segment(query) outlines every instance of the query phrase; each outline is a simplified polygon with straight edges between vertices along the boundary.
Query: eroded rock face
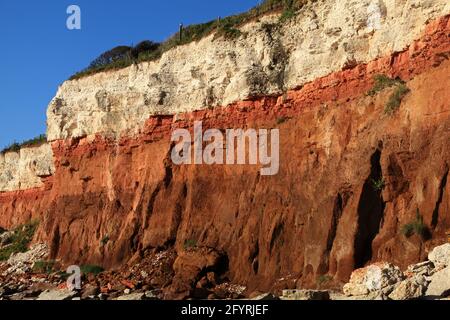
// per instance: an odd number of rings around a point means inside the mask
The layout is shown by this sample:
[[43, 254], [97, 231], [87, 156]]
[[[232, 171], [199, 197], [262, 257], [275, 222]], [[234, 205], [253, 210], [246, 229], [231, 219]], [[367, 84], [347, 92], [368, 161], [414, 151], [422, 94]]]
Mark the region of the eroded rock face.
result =
[[[65, 82], [59, 89], [47, 110], [48, 136], [50, 141], [61, 139], [81, 137], [92, 134], [119, 135], [127, 131], [138, 132], [151, 114], [173, 114], [225, 105], [251, 97], [277, 94], [295, 88], [339, 70], [355, 66], [404, 49], [421, 35], [427, 22], [450, 13], [450, 8], [447, 0], [422, 1], [369, 1], [333, 0], [329, 1], [312, 2], [305, 6], [293, 20], [286, 24], [278, 25], [279, 15], [268, 16], [242, 27], [243, 36], [235, 40], [214, 39], [214, 35], [193, 43], [176, 48], [164, 54], [160, 60], [131, 66], [122, 70], [98, 74], [78, 80]], [[378, 27], [370, 23], [370, 16], [374, 10], [380, 13], [381, 22]]]
[[[404, 51], [383, 56], [366, 64], [347, 64], [345, 69], [325, 76], [281, 95], [255, 97], [226, 106], [182, 114], [148, 117], [153, 111], [128, 108], [139, 104], [142, 92], [134, 93], [133, 85], [148, 84], [149, 68], [171, 57], [183, 58], [185, 47], [177, 48], [160, 61], [66, 83], [58, 94], [62, 100], [55, 100], [49, 110], [49, 134], [55, 139], [96, 133], [85, 138], [54, 141], [52, 145], [56, 169], [47, 189], [0, 194], [0, 226], [11, 227], [37, 215], [41, 221], [36, 239], [50, 244], [50, 257], [57, 258], [68, 264], [98, 264], [106, 268], [121, 266], [147, 250], [170, 247], [182, 258], [185, 240], [194, 240], [198, 248], [207, 248], [228, 258], [225, 273], [232, 281], [246, 286], [251, 291], [269, 292], [277, 279], [290, 277], [305, 287], [315, 287], [319, 276], [327, 274], [337, 281], [347, 281], [352, 271], [375, 261], [390, 261], [401, 267], [423, 260], [434, 242], [441, 241], [450, 225], [450, 189], [447, 179], [449, 168], [449, 51], [448, 33], [450, 25], [448, 17], [431, 21], [426, 28], [404, 21], [417, 13], [413, 7], [421, 8], [415, 22], [440, 12], [443, 7], [442, 2], [406, 2], [407, 14], [387, 20], [395, 24], [402, 20], [407, 31], [425, 29], [424, 33]], [[174, 128], [191, 128], [194, 120], [202, 120], [205, 128], [278, 128], [280, 132], [280, 171], [276, 177], [261, 176], [257, 166], [175, 166], [169, 158], [171, 147], [170, 136]], [[179, 259], [178, 286], [172, 292], [181, 296], [198, 284], [201, 290], [215, 277], [208, 278], [209, 268], [203, 261], [204, 256], [189, 256], [189, 260], [202, 262], [196, 266]], [[383, 110], [395, 88], [389, 88], [371, 97], [366, 94], [372, 87], [374, 74], [385, 74], [403, 79], [410, 90], [393, 114], [388, 116]], [[162, 103], [175, 113], [181, 100], [189, 111], [200, 98], [190, 84], [197, 83], [183, 73], [173, 85], [178, 91]], [[339, 56], [329, 56], [329, 47], [323, 52], [315, 52], [313, 64], [290, 64], [303, 70], [306, 78], [326, 74]], [[417, 208], [422, 213], [424, 222], [430, 230], [433, 240], [425, 242], [418, 235], [408, 238], [401, 234], [402, 227], [415, 219]], [[372, 298], [385, 298], [393, 289], [382, 273], [402, 280], [396, 268], [381, 268], [381, 280], [373, 282], [389, 289], [380, 294], [374, 290]], [[106, 138], [103, 129], [120, 132], [129, 126], [139, 126], [141, 133], [116, 140]], [[403, 42], [389, 38], [404, 27], [383, 33], [391, 47]], [[269, 93], [273, 82], [263, 79], [270, 89], [260, 88], [257, 82], [252, 82], [256, 92]], [[238, 95], [249, 92], [248, 85], [231, 86]], [[373, 181], [382, 179], [385, 188], [375, 188]], [[360, 293], [369, 290], [366, 285], [351, 290]], [[326, 2], [325, 6], [341, 6], [336, 2]], [[112, 88], [117, 88], [117, 97], [111, 96]], [[97, 94], [101, 85], [107, 93]], [[238, 78], [240, 70], [241, 62], [235, 69]], [[293, 55], [288, 60], [305, 58]], [[224, 94], [217, 101], [227, 101]], [[338, 28], [328, 34], [339, 34]], [[327, 40], [314, 42], [320, 46]], [[294, 31], [298, 24], [291, 22]]]
[[50, 176], [54, 173], [53, 152], [50, 144], [45, 143], [39, 146], [22, 148], [19, 152], [8, 152], [5, 154], [0, 154], [0, 192], [24, 190], [43, 186], [42, 179], [43, 178]]

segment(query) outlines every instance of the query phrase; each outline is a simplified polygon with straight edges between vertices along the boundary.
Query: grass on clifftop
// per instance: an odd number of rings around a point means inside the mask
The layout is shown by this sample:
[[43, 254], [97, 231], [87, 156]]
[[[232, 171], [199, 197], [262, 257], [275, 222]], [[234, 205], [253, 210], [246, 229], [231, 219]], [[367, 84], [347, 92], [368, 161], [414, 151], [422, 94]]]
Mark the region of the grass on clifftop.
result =
[[41, 144], [47, 141], [47, 138], [45, 134], [42, 134], [32, 139], [26, 140], [20, 143], [14, 142], [0, 151], [0, 155], [9, 152], [16, 152], [20, 151], [20, 149], [24, 147], [28, 147]]
[[9, 244], [4, 246], [0, 250], [0, 261], [4, 261], [8, 260], [11, 255], [16, 253], [28, 251], [28, 246], [32, 239], [36, 230], [38, 225], [38, 221], [32, 221], [26, 224], [21, 225], [14, 229], [14, 233], [12, 236]]
[[415, 220], [402, 226], [401, 232], [404, 236], [408, 238], [415, 234], [423, 238], [423, 239], [427, 239], [429, 237], [430, 233], [428, 228], [426, 224], [424, 223], [423, 218], [418, 209], [417, 211]]
[[[247, 12], [215, 20], [200, 24], [196, 24], [183, 27], [181, 34], [178, 32], [162, 43], [156, 43], [147, 40], [140, 43], [134, 47], [120, 46], [107, 51], [97, 58], [94, 62], [103, 56], [109, 57], [104, 63], [96, 64], [90, 64], [90, 66], [69, 78], [73, 80], [104, 71], [111, 70], [115, 70], [127, 67], [135, 63], [146, 61], [153, 61], [159, 59], [164, 53], [177, 46], [187, 44], [201, 39], [215, 32], [215, 39], [222, 37], [226, 39], [234, 39], [240, 37], [242, 34], [239, 27], [255, 19], [273, 12], [281, 12], [280, 23], [284, 22], [295, 16], [296, 12], [308, 2], [308, 0], [264, 0], [261, 4], [253, 8]], [[155, 44], [150, 46], [142, 44], [151, 44]]]

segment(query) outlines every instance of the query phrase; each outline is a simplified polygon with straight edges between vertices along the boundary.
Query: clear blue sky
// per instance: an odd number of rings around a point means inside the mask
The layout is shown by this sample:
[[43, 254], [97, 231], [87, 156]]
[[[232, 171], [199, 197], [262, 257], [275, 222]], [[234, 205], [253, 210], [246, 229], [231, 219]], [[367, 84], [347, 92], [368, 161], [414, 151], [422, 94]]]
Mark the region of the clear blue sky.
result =
[[[45, 132], [45, 114], [47, 106], [60, 84], [73, 74], [87, 66], [89, 62], [103, 52], [118, 45], [131, 45], [145, 39], [162, 41], [177, 31], [180, 22], [187, 24], [198, 23], [248, 10], [257, 4], [259, 0], [238, 0], [224, 1], [202, 0], [171, 0], [167, 1], [141, 0], [114, 1], [110, 0], [39, 0], [0, 0], [0, 116], [0, 149], [11, 142], [32, 138]], [[69, 31], [66, 27], [67, 14], [65, 9], [72, 4], [80, 5], [82, 16], [82, 30]]]

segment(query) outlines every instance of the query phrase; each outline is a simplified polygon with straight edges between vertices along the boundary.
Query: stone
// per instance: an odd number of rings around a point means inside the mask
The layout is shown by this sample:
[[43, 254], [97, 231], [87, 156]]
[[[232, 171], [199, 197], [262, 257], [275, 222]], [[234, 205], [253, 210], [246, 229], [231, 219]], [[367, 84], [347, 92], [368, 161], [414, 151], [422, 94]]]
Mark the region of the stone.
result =
[[429, 276], [433, 274], [435, 269], [434, 263], [430, 261], [427, 261], [408, 266], [406, 273], [414, 275], [418, 275]]
[[34, 244], [27, 252], [21, 253], [12, 254], [6, 263], [10, 266], [6, 271], [7, 274], [15, 273], [22, 274], [31, 271], [33, 265], [36, 261], [43, 260], [49, 254], [49, 250], [47, 244]]
[[306, 290], [291, 289], [287, 290], [283, 290], [282, 295], [280, 298], [282, 300], [330, 300], [330, 295], [328, 291], [318, 290]]
[[38, 146], [28, 147], [23, 147], [17, 152], [9, 152], [5, 154], [0, 154], [0, 191], [7, 191], [24, 190], [39, 187], [43, 185], [41, 178], [49, 176], [53, 174], [55, 169], [53, 161], [53, 152], [50, 144], [45, 143]]
[[122, 296], [118, 297], [116, 300], [126, 301], [137, 300], [144, 300], [142, 299], [146, 296], [145, 295], [144, 293], [131, 293], [133, 294], [129, 294]]
[[159, 300], [159, 296], [161, 293], [161, 291], [159, 290], [150, 290], [145, 292], [145, 299], [148, 300]]
[[403, 280], [404, 276], [401, 270], [396, 266], [389, 263], [382, 262], [380, 263], [376, 263], [367, 267], [355, 270], [352, 274], [349, 283], [345, 284], [343, 288], [344, 294], [348, 296], [363, 296], [373, 292], [379, 292], [385, 295], [391, 294], [395, 284]]
[[419, 275], [419, 276], [409, 278], [404, 280], [398, 284], [389, 296], [390, 299], [395, 300], [409, 300], [421, 298], [423, 296], [424, 296], [426, 291], [428, 282], [426, 280], [424, 276]]
[[[271, 300], [279, 300], [278, 297], [277, 297], [271, 293], [263, 293], [265, 294], [260, 294], [254, 297], [250, 298], [250, 300], [260, 301]], [[313, 300], [311, 299], [305, 299], [308, 300]], [[301, 300], [303, 299], [299, 299], [297, 300]]]
[[447, 267], [437, 272], [433, 275], [430, 277], [431, 281], [426, 292], [426, 296], [429, 297], [440, 297], [447, 296], [450, 292], [450, 266]]
[[0, 234], [0, 247], [3, 247], [11, 243], [12, 238], [14, 234], [14, 231], [8, 231]]
[[71, 299], [77, 294], [76, 292], [65, 289], [66, 290], [47, 290], [41, 293], [37, 299], [37, 300], [52, 301], [70, 300]]
[[436, 268], [438, 268], [445, 267], [450, 265], [450, 243], [446, 243], [446, 244], [436, 247], [428, 254], [428, 260], [429, 260], [435, 264]]

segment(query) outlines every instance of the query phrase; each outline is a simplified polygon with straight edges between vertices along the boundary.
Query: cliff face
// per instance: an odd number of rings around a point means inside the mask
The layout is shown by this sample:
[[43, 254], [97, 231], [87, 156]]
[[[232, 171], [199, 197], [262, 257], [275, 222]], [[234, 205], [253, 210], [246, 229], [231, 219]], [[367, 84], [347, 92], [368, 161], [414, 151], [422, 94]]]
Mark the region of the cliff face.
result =
[[[201, 248], [214, 248], [223, 258], [225, 272], [232, 281], [263, 290], [275, 286], [314, 286], [319, 275], [330, 274], [336, 282], [347, 280], [352, 270], [369, 262], [385, 260], [404, 266], [424, 257], [428, 249], [443, 240], [450, 223], [450, 187], [447, 182], [450, 164], [450, 93], [450, 40], [449, 4], [445, 1], [377, 1], [383, 15], [382, 30], [369, 30], [366, 24], [368, 2], [326, 1], [308, 5], [296, 18], [285, 25], [271, 25], [277, 18], [271, 15], [242, 28], [245, 35], [234, 41], [212, 40], [213, 36], [166, 53], [160, 61], [140, 64], [118, 71], [103, 73], [63, 84], [48, 109], [48, 136], [52, 143], [54, 174], [30, 191], [8, 186], [0, 196], [0, 226], [9, 227], [32, 218], [39, 218], [41, 223], [35, 240], [49, 242], [53, 256], [67, 263], [94, 263], [109, 267], [117, 267], [153, 248], [174, 248], [181, 257], [187, 242]], [[194, 120], [202, 120], [204, 128], [280, 128], [280, 172], [274, 176], [261, 176], [258, 165], [174, 165], [170, 158], [172, 131], [177, 128], [192, 128]], [[385, 108], [395, 91], [395, 86], [367, 96], [377, 73], [403, 79], [409, 91], [392, 114], [385, 113]], [[415, 220], [417, 211], [422, 215], [431, 235], [426, 240], [418, 236], [406, 237], [401, 232], [403, 226]]]
[[[268, 16], [242, 27], [242, 35], [232, 42], [212, 35], [202, 40], [170, 50], [158, 61], [135, 65], [118, 71], [102, 73], [79, 80], [65, 82], [59, 89], [47, 111], [49, 140], [73, 138], [97, 133], [123, 135], [129, 130], [136, 134], [151, 114], [173, 114], [220, 106], [252, 97], [279, 94], [342, 69], [356, 66], [404, 49], [421, 35], [427, 22], [449, 13], [450, 6], [447, 0], [417, 1], [335, 1], [309, 2], [295, 18], [284, 24], [278, 24], [279, 15]], [[373, 3], [380, 16], [380, 23], [378, 27], [369, 23]]]

